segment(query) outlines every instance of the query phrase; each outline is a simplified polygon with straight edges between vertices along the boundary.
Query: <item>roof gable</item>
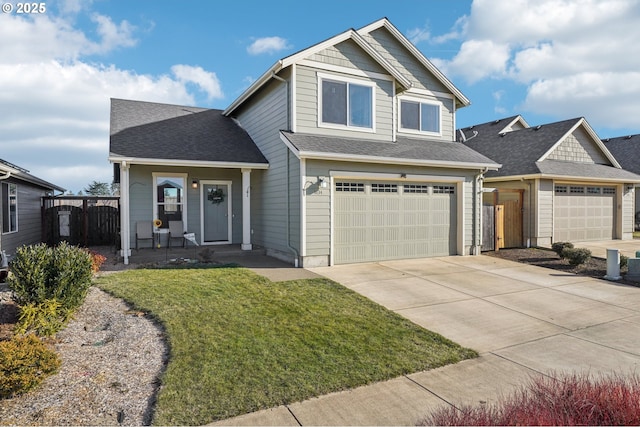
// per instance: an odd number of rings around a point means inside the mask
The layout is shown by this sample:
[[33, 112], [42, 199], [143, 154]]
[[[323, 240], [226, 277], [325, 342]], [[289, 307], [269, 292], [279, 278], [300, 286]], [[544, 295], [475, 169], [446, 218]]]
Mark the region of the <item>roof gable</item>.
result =
[[593, 136], [593, 132], [589, 132], [587, 126], [586, 121], [582, 120], [582, 122], [576, 124], [569, 134], [566, 135], [544, 156], [539, 161], [552, 160], [569, 161], [581, 163], [598, 164], [613, 166], [611, 161], [605, 152], [606, 151], [600, 142], [599, 138]]
[[384, 18], [358, 30], [350, 29], [326, 40], [279, 60], [271, 67], [223, 111], [223, 115], [230, 115], [277, 74], [282, 70], [290, 66], [315, 55], [324, 50], [349, 40], [356, 44], [363, 50], [389, 74], [393, 77], [399, 86], [406, 90], [412, 87], [412, 81], [388, 59], [365, 39], [364, 35], [379, 28], [384, 27], [407, 48], [416, 59], [426, 68], [447, 88], [453, 93], [459, 105], [464, 106], [469, 105], [470, 101], [414, 46], [385, 18]]

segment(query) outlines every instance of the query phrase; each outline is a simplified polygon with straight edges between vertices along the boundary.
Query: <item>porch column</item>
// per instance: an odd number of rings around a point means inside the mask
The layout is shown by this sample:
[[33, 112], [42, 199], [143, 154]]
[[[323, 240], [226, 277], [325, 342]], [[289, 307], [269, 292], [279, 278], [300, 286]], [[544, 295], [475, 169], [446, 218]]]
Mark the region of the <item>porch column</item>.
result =
[[243, 234], [241, 248], [243, 250], [252, 250], [251, 237], [251, 226], [250, 203], [251, 194], [250, 193], [250, 177], [251, 169], [246, 169], [241, 169], [242, 175], [242, 212]]
[[121, 221], [120, 225], [121, 241], [121, 254], [123, 257], [124, 265], [129, 264], [129, 256], [131, 255], [130, 242], [130, 213], [129, 178], [129, 169], [130, 165], [125, 161], [122, 161], [120, 169], [120, 217]]

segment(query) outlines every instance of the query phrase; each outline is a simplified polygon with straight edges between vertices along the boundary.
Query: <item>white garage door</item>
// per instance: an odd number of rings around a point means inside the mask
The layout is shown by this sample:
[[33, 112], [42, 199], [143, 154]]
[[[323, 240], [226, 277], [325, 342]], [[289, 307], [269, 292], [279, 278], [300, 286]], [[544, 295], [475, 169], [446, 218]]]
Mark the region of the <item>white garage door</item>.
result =
[[334, 189], [334, 262], [338, 264], [395, 259], [450, 255], [456, 253], [456, 184], [405, 183], [358, 181], [336, 181]]
[[616, 212], [616, 191], [615, 187], [556, 185], [554, 201], [554, 242], [570, 241], [607, 240], [614, 238], [614, 232]]

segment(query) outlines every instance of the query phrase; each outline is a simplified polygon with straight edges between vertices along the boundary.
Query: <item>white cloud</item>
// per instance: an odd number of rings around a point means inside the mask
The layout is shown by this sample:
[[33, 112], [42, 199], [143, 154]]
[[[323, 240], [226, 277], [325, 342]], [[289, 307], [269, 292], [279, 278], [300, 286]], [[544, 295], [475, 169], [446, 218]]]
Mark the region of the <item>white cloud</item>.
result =
[[[0, 37], [0, 102], [0, 157], [28, 169], [35, 175], [76, 192], [94, 180], [111, 182], [111, 167], [108, 162], [109, 120], [110, 97], [191, 105], [196, 104], [196, 93], [201, 92], [209, 99], [219, 98], [223, 95], [217, 75], [200, 67], [181, 64], [173, 67], [162, 75], [149, 75], [95, 62], [96, 55], [108, 53], [116, 49], [133, 47], [136, 43], [136, 27], [125, 21], [116, 23], [109, 17], [95, 13], [89, 17], [94, 26], [93, 31], [84, 32], [75, 27], [73, 14], [85, 8], [83, 4], [67, 0], [64, 16], [56, 16], [53, 12], [33, 17], [10, 15], [1, 16]], [[91, 62], [84, 60], [84, 55], [94, 55]]]
[[197, 85], [200, 89], [206, 93], [209, 100], [222, 98], [224, 97], [219, 80], [216, 73], [208, 72], [202, 68], [186, 65], [174, 65], [171, 69], [179, 82], [184, 83], [192, 83]]
[[247, 47], [247, 52], [252, 55], [257, 55], [265, 53], [269, 54], [291, 48], [287, 40], [280, 37], [276, 36], [272, 37], [257, 38], [252, 44]]
[[424, 41], [430, 41], [431, 37], [430, 30], [426, 27], [422, 28], [418, 28], [412, 29], [407, 32], [407, 37], [413, 44], [417, 44]]
[[[432, 60], [453, 78], [461, 78], [472, 84], [487, 79], [502, 79], [511, 80], [527, 88], [528, 94], [523, 107], [535, 113], [553, 114], [560, 119], [583, 115], [596, 126], [629, 125], [631, 120], [614, 116], [626, 108], [626, 117], [639, 116], [635, 100], [623, 88], [637, 97], [635, 90], [637, 76], [635, 72], [640, 68], [640, 25], [640, 3], [634, 0], [474, 0], [469, 15], [462, 18], [464, 25], [460, 25], [463, 42], [458, 53], [450, 60], [436, 59]], [[630, 101], [622, 107], [622, 99]]]

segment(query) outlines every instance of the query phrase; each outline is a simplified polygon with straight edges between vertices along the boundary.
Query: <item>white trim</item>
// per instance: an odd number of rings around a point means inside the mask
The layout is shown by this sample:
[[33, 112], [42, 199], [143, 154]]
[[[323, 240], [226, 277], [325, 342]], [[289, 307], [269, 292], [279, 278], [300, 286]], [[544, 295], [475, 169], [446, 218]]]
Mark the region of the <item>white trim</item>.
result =
[[461, 91], [454, 86], [452, 82], [415, 47], [398, 29], [385, 18], [383, 18], [358, 30], [357, 29], [358, 34], [367, 34], [379, 28], [384, 27], [426, 68], [446, 87], [454, 94], [463, 106], [467, 106], [472, 103], [463, 95]]
[[280, 138], [281, 140], [298, 159], [301, 159], [299, 150], [290, 142], [282, 132], [279, 132]]
[[290, 106], [291, 104], [290, 113], [291, 114], [290, 121], [291, 130], [294, 134], [297, 130], [297, 64], [292, 64], [291, 74], [290, 93]]
[[599, 177], [589, 178], [582, 176], [547, 175], [545, 174], [531, 174], [527, 175], [518, 175], [499, 177], [489, 177], [484, 179], [485, 182], [517, 181], [531, 179], [548, 179], [560, 182], [574, 182], [597, 183], [601, 182], [612, 183], [640, 183], [640, 180], [623, 179], [615, 178], [607, 178]]
[[395, 100], [397, 97], [395, 85], [392, 85], [392, 103], [391, 101], [392, 107], [392, 142], [397, 142], [397, 127], [399, 122], [398, 115], [398, 111], [397, 104]]
[[[199, 198], [200, 210], [201, 245], [213, 245], [230, 244], [232, 241], [232, 189], [232, 181], [228, 180], [200, 180], [200, 194]], [[227, 197], [228, 205], [227, 213], [228, 231], [227, 241], [219, 241], [209, 242], [205, 241], [204, 232], [204, 185], [228, 185], [228, 193]]]
[[325, 71], [335, 72], [365, 78], [381, 80], [394, 82], [395, 80], [393, 76], [369, 71], [345, 67], [333, 64], [330, 64], [312, 60], [301, 60], [296, 64], [299, 65], [304, 66]]
[[335, 265], [335, 238], [334, 240], [335, 232], [334, 230], [335, 226], [334, 214], [335, 206], [334, 199], [335, 193], [334, 188], [335, 182], [333, 174], [333, 171], [330, 171], [329, 181], [330, 189], [330, 225], [329, 223], [330, 231], [330, 236], [329, 259], [329, 267]]
[[[252, 250], [251, 235], [251, 169], [241, 169], [242, 177], [242, 193], [241, 197], [242, 203], [242, 237], [241, 250]], [[231, 188], [229, 188], [229, 192], [231, 195]]]
[[356, 161], [380, 164], [392, 164], [405, 165], [442, 167], [447, 168], [474, 169], [480, 169], [487, 168], [490, 170], [497, 170], [502, 165], [491, 163], [474, 163], [447, 161], [394, 158], [377, 156], [345, 154], [317, 152], [308, 152], [298, 151], [300, 158], [323, 160]]
[[[376, 133], [376, 92], [377, 86], [374, 82], [347, 77], [340, 75], [317, 72], [317, 107], [318, 117], [317, 126], [320, 128], [326, 128], [353, 131], [369, 133]], [[323, 113], [323, 92], [322, 81], [332, 81], [347, 84], [347, 97], [346, 101], [347, 115], [347, 124], [345, 125], [323, 122], [322, 111]], [[365, 127], [349, 125], [350, 108], [348, 86], [350, 84], [352, 84], [371, 88], [371, 127]]]
[[173, 178], [178, 177], [183, 179], [184, 185], [182, 190], [183, 196], [183, 200], [180, 204], [182, 207], [182, 221], [184, 230], [188, 230], [188, 223], [187, 225], [188, 215], [187, 209], [188, 203], [188, 173], [164, 172], [152, 172], [153, 203], [153, 215], [151, 220], [157, 219], [158, 215], [157, 206], [158, 206], [157, 193], [157, 178], [162, 177]]
[[124, 161], [130, 164], [147, 165], [169, 167], [177, 166], [194, 167], [219, 168], [230, 168], [239, 169], [243, 168], [260, 169], [268, 169], [270, 165], [262, 163], [227, 162], [206, 161], [194, 160], [166, 159], [144, 158], [111, 156], [107, 159], [112, 162], [121, 163]]
[[301, 243], [301, 247], [300, 256], [305, 258], [307, 251], [307, 239], [306, 230], [307, 232], [306, 221], [307, 221], [306, 214], [307, 209], [306, 206], [306, 192], [305, 188], [306, 180], [306, 159], [300, 159], [300, 179], [301, 191], [300, 214], [300, 225]]
[[437, 182], [456, 183], [465, 181], [465, 177], [461, 176], [448, 176], [434, 175], [412, 174], [408, 174], [403, 178], [400, 173], [365, 172], [346, 171], [333, 170], [329, 172], [331, 178], [342, 179], [373, 180], [391, 180], [401, 182]]
[[[400, 95], [397, 97], [398, 109], [398, 132], [429, 136], [435, 136], [442, 137], [442, 119], [443, 105], [441, 101], [409, 96]], [[403, 101], [417, 103], [419, 104], [419, 129], [408, 129], [402, 127], [402, 110], [401, 105]], [[438, 132], [426, 131], [421, 130], [422, 124], [422, 108], [421, 104], [425, 104], [435, 106], [438, 108]]]
[[129, 264], [129, 257], [131, 254], [131, 237], [130, 233], [131, 229], [130, 222], [130, 188], [129, 184], [130, 180], [130, 172], [129, 165], [126, 161], [122, 161], [120, 169], [120, 194], [121, 238], [121, 253], [125, 265]]
[[435, 98], [440, 97], [455, 100], [454, 94], [437, 91], [433, 91], [419, 88], [411, 88], [403, 93], [410, 96], [413, 95], [437, 97]]
[[464, 220], [465, 216], [465, 181], [458, 181], [456, 186], [457, 196], [456, 228], [457, 238], [457, 246], [456, 250], [458, 255], [465, 255], [465, 235], [466, 221]]
[[512, 128], [515, 123], [520, 122], [523, 126], [525, 128], [530, 128], [530, 126], [521, 115], [519, 115], [510, 122], [499, 132], [497, 133], [504, 133], [512, 131], [512, 129], [510, 130], [505, 130], [508, 128]]
[[[10, 198], [10, 186], [15, 186], [15, 201], [16, 199], [15, 208], [15, 230], [5, 231], [0, 223], [0, 230], [2, 230], [2, 235], [9, 235], [14, 234], [19, 232], [19, 215], [18, 184], [14, 182], [3, 182], [0, 186], [0, 190], [2, 185], [8, 185], [7, 194], [7, 200], [1, 200], [0, 206], [6, 207], [8, 214], [11, 205], [8, 199]], [[4, 221], [3, 216], [4, 212], [0, 212], [0, 218], [3, 218], [3, 223]], [[9, 224], [11, 219], [9, 214]]]

